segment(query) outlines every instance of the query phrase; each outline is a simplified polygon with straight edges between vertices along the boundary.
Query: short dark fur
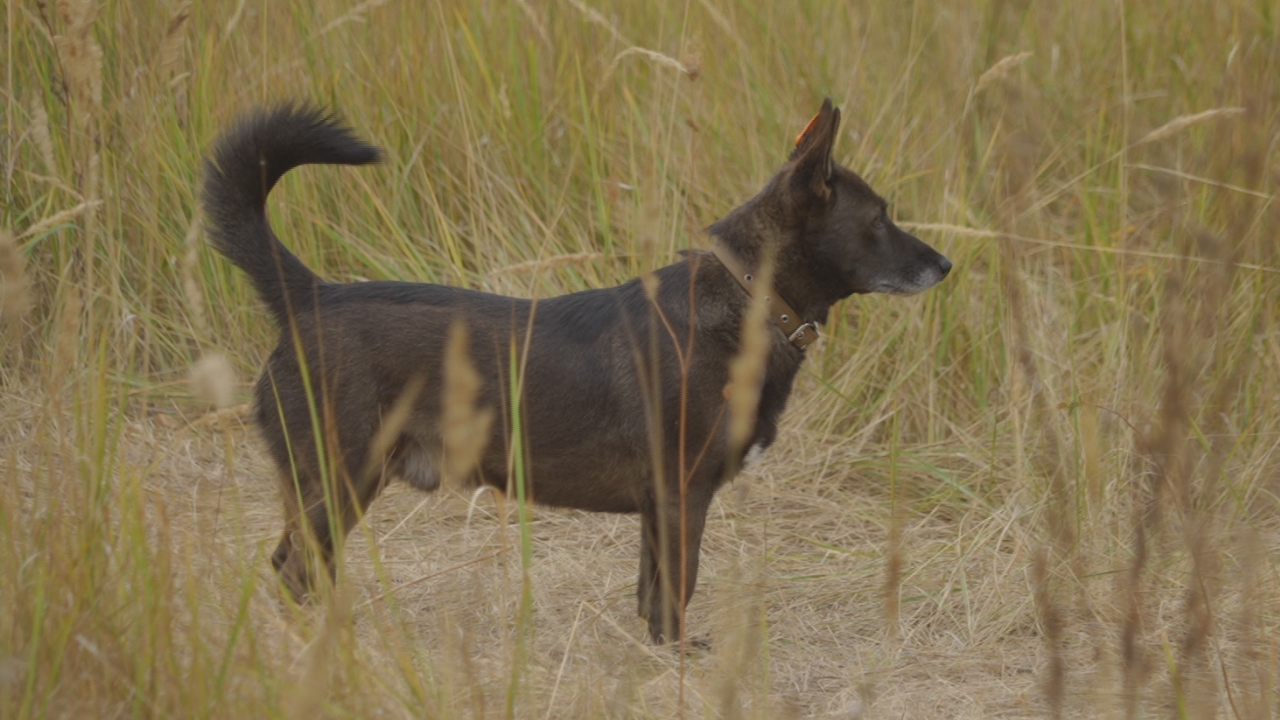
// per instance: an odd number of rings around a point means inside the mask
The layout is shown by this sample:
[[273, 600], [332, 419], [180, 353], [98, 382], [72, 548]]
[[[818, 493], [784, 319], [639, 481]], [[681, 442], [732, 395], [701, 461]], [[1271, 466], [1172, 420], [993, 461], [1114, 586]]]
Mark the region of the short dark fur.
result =
[[[505, 489], [508, 481], [511, 344], [526, 352], [521, 403], [530, 494], [540, 504], [609, 512], [640, 512], [642, 519], [639, 608], [655, 641], [677, 637], [696, 579], [700, 541], [711, 497], [740, 464], [747, 448], [728, 449], [724, 392], [750, 296], [710, 253], [695, 249], [680, 262], [654, 271], [657, 290], [650, 299], [639, 278], [613, 288], [586, 291], [536, 302], [439, 285], [400, 282], [326, 283], [283, 247], [268, 224], [264, 201], [281, 175], [299, 165], [317, 163], [359, 165], [377, 161], [380, 153], [319, 109], [285, 105], [250, 115], [217, 141], [206, 167], [203, 202], [214, 246], [247, 274], [283, 332], [256, 388], [256, 418], [281, 478], [287, 526], [272, 561], [291, 594], [300, 601], [314, 589], [320, 567], [332, 575], [335, 547], [391, 476], [428, 491], [438, 486], [442, 446], [440, 422], [444, 341], [453, 320], [466, 321], [471, 361], [483, 379], [478, 404], [497, 413], [475, 480]], [[808, 321], [823, 322], [832, 304], [856, 292], [914, 293], [944, 279], [951, 262], [889, 220], [885, 203], [859, 176], [835, 162], [832, 155], [840, 115], [828, 99], [791, 156], [759, 194], [708, 228], [711, 235], [751, 268], [768, 252], [776, 252], [775, 290]], [[763, 449], [771, 443], [804, 353], [772, 327], [763, 387], [749, 447]], [[383, 417], [411, 382], [426, 381], [397, 437], [383, 456], [369, 457]], [[336, 479], [333, 506], [325, 504], [325, 474]], [[324, 451], [317, 446], [312, 412], [321, 417]], [[680, 474], [685, 474], [684, 523], [680, 523]], [[683, 378], [680, 357], [690, 358]]]

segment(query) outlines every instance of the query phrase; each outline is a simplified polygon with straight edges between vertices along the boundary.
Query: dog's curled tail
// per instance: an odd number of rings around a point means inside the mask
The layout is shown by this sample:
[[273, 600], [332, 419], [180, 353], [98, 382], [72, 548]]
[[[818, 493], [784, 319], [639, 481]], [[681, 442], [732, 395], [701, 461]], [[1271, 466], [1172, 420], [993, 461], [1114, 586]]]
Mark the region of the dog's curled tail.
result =
[[380, 160], [379, 149], [361, 140], [331, 114], [314, 106], [289, 104], [254, 111], [244, 117], [216, 141], [205, 163], [202, 202], [212, 243], [217, 250], [245, 272], [279, 324], [286, 327], [290, 313], [311, 304], [320, 278], [281, 244], [268, 224], [265, 203], [270, 190], [287, 171], [304, 164], [364, 165]]

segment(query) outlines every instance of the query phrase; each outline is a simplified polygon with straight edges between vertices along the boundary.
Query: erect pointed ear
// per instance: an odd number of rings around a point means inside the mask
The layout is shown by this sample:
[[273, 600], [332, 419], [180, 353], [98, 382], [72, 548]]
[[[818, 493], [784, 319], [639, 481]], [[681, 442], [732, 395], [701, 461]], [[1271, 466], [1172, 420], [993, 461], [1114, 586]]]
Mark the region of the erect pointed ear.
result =
[[829, 192], [829, 181], [834, 170], [833, 150], [840, 123], [840, 111], [834, 107], [830, 98], [825, 98], [822, 107], [796, 139], [796, 145], [788, 160], [795, 163], [793, 176], [797, 182], [805, 184], [820, 198], [825, 199]]

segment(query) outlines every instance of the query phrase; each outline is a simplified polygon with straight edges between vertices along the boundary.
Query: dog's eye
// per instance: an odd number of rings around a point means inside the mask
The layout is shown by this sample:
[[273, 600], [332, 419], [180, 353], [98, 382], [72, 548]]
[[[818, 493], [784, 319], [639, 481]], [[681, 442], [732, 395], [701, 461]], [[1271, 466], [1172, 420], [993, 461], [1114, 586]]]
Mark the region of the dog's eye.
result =
[[873, 225], [874, 229], [879, 230], [883, 230], [885, 227], [885, 222], [883, 217], [878, 217], [874, 220]]

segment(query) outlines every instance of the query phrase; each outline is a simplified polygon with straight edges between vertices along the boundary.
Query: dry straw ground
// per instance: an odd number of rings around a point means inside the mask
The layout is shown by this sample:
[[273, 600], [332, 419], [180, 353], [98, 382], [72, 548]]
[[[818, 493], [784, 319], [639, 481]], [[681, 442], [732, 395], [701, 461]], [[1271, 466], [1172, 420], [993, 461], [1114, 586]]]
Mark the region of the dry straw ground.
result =
[[[1280, 252], [1280, 14], [1271, 0], [881, 3], [579, 0], [117, 2], [12, 0], [5, 5], [0, 103], [0, 274], [0, 717], [41, 717], [957, 717], [1276, 717], [1280, 546]], [[283, 606], [265, 561], [280, 518], [268, 467], [239, 407], [273, 333], [244, 280], [205, 247], [194, 200], [202, 150], [239, 109], [284, 96], [322, 100], [389, 152], [386, 165], [358, 170], [308, 169], [288, 178], [273, 200], [273, 220], [288, 244], [329, 279], [414, 278], [537, 296], [618, 282], [706, 242], [698, 229], [746, 197], [768, 176], [825, 93], [837, 98], [848, 118], [838, 154], [893, 200], [896, 215], [956, 261], [951, 279], [921, 298], [854, 298], [840, 306], [805, 369], [776, 449], [714, 505], [691, 629], [714, 646], [685, 660], [646, 643], [634, 612], [635, 519], [538, 510], [522, 525], [491, 498], [389, 492], [346, 548], [348, 577], [328, 604], [304, 611]], [[533, 614], [520, 612], [526, 566]]]

